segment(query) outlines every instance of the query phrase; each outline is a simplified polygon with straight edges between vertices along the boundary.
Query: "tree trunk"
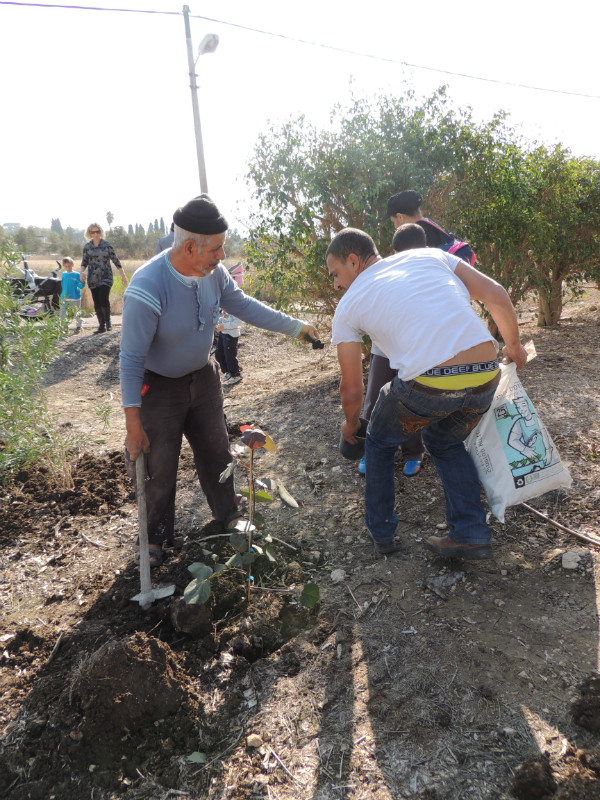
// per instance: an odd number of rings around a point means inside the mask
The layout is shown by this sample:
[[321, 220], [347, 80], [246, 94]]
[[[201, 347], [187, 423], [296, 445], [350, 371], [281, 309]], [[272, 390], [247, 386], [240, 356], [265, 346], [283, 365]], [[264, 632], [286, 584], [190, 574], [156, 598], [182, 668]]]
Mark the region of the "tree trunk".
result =
[[562, 278], [553, 278], [548, 291], [540, 291], [538, 297], [538, 319], [537, 323], [538, 327], [542, 327], [555, 325], [559, 321], [562, 311], [562, 291], [563, 283]]

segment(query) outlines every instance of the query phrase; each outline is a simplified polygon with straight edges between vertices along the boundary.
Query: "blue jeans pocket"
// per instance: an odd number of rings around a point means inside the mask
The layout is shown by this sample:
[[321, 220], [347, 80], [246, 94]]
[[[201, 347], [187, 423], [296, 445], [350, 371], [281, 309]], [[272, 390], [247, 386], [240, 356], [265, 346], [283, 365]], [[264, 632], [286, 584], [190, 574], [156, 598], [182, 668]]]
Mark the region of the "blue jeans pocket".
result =
[[424, 416], [411, 409], [400, 399], [399, 395], [386, 387], [381, 393], [372, 414], [368, 430], [369, 435], [383, 438], [408, 439], [428, 426], [432, 420], [432, 416]]

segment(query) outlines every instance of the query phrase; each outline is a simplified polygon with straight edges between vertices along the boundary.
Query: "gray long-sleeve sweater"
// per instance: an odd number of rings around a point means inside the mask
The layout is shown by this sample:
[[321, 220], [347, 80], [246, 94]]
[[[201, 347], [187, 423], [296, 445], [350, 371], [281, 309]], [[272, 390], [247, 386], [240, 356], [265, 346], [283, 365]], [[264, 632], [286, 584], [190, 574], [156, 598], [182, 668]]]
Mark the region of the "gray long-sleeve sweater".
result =
[[190, 281], [174, 269], [167, 251], [154, 257], [135, 272], [124, 295], [120, 359], [120, 376], [123, 407], [140, 406], [144, 370], [148, 369], [163, 376], [177, 378], [204, 367], [209, 361], [214, 329], [219, 317], [220, 308], [250, 324], [294, 337], [298, 335], [303, 325], [301, 321], [274, 310], [243, 292], [221, 264], [207, 276]]

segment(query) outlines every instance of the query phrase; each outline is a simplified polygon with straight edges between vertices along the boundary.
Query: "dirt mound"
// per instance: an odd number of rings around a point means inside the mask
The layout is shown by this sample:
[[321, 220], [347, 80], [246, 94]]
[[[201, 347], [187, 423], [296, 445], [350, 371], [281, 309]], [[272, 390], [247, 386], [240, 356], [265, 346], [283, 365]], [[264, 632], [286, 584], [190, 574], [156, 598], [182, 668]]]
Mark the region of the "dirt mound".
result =
[[600, 675], [595, 674], [586, 677], [579, 687], [579, 697], [573, 705], [572, 710], [573, 718], [576, 723], [587, 730], [594, 733], [600, 733]]
[[58, 518], [76, 515], [100, 515], [120, 512], [125, 503], [133, 501], [134, 495], [133, 487], [125, 472], [124, 457], [122, 452], [115, 451], [99, 457], [86, 452], [68, 466], [68, 473], [71, 477], [72, 487], [66, 488], [57, 486], [57, 477], [47, 468], [35, 464], [27, 469], [19, 471], [10, 485], [3, 488], [0, 494], [0, 544], [11, 541], [25, 530], [33, 533], [46, 531], [50, 533]]
[[548, 800], [555, 794], [557, 786], [553, 776], [550, 761], [546, 754], [537, 758], [528, 759], [517, 769], [510, 788], [513, 795], [520, 800]]
[[95, 652], [85, 657], [75, 668], [58, 715], [66, 721], [76, 721], [75, 729], [69, 730], [69, 738], [77, 745], [70, 748], [74, 760], [104, 764], [114, 764], [126, 754], [128, 759], [134, 758], [139, 743], [160, 734], [165, 737], [173, 734], [173, 730], [189, 729], [197, 715], [198, 700], [191, 685], [175, 659], [168, 645], [142, 633], [137, 633], [124, 642], [109, 641]]

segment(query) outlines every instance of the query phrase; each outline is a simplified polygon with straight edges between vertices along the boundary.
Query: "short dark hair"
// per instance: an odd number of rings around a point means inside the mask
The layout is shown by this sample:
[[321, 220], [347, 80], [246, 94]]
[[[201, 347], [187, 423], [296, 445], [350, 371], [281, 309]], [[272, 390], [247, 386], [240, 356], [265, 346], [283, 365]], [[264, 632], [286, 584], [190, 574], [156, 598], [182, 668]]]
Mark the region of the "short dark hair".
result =
[[422, 202], [422, 197], [420, 193], [414, 190], [405, 190], [390, 197], [387, 204], [387, 211], [386, 215], [388, 218], [397, 214], [404, 214], [410, 216], [414, 216], [418, 214], [420, 210], [420, 206]]
[[353, 228], [345, 228], [338, 232], [332, 240], [326, 252], [326, 258], [330, 255], [344, 262], [346, 261], [351, 254], [358, 256], [361, 261], [367, 260], [373, 256], [379, 256], [377, 248], [372, 238], [366, 232]]
[[424, 229], [417, 223], [406, 223], [397, 228], [392, 241], [393, 248], [396, 253], [411, 249], [419, 248], [423, 248], [427, 246], [427, 241]]

